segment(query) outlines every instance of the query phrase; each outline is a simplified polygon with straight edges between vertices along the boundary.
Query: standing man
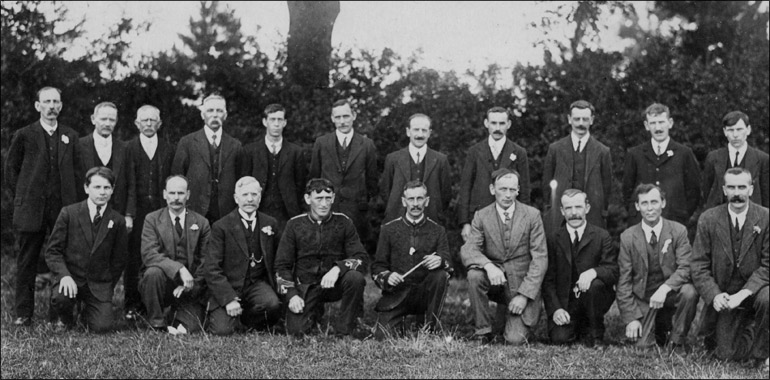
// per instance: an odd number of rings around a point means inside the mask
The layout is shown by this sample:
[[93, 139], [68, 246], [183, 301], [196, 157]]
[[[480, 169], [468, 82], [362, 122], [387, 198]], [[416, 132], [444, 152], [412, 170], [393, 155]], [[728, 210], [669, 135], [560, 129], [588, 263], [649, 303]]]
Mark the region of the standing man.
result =
[[637, 224], [642, 219], [633, 190], [640, 184], [655, 184], [665, 193], [669, 201], [663, 210], [663, 217], [687, 226], [692, 215], [700, 204], [701, 196], [700, 181], [700, 167], [691, 149], [671, 139], [669, 133], [674, 124], [667, 106], [655, 102], [646, 109], [644, 126], [651, 136], [651, 141], [643, 143], [630, 149], [626, 157], [623, 181], [623, 192], [629, 215], [629, 225]]
[[56, 278], [51, 290], [51, 301], [50, 306], [52, 314], [57, 320], [56, 327], [74, 327], [73, 309], [76, 303], [82, 302], [85, 307], [79, 307], [82, 319], [90, 330], [100, 333], [110, 331], [113, 326], [112, 300], [114, 288], [121, 276], [125, 266], [127, 238], [127, 231], [124, 217], [111, 208], [109, 202], [115, 180], [111, 170], [104, 167], [94, 167], [85, 174], [84, 190], [88, 196], [87, 200], [64, 207], [59, 216], [50, 237], [45, 255], [47, 263]]
[[739, 111], [733, 111], [726, 114], [722, 120], [724, 134], [728, 141], [727, 147], [720, 148], [709, 153], [704, 164], [703, 189], [705, 204], [704, 211], [726, 202], [723, 191], [724, 183], [723, 175], [727, 169], [735, 167], [743, 168], [750, 172], [753, 179], [752, 185], [754, 190], [750, 196], [752, 202], [765, 207], [770, 207], [770, 159], [767, 153], [748, 145], [747, 139], [751, 132], [751, 127], [748, 116], [744, 113]]
[[286, 318], [287, 333], [298, 336], [308, 333], [323, 315], [325, 303], [341, 300], [340, 314], [334, 324], [336, 335], [355, 335], [356, 320], [363, 315], [363, 294], [366, 283], [364, 277], [367, 266], [368, 255], [359, 239], [353, 222], [346, 215], [330, 211], [335, 200], [335, 186], [327, 179], [315, 178], [308, 181], [304, 197], [310, 211], [293, 218], [288, 222], [278, 249], [275, 266], [279, 288], [289, 302]]
[[52, 87], [44, 87], [37, 92], [37, 98], [34, 105], [40, 116], [39, 120], [17, 131], [13, 136], [6, 160], [5, 173], [6, 184], [11, 191], [14, 206], [13, 221], [18, 246], [16, 280], [15, 284], [16, 296], [14, 305], [16, 317], [14, 326], [31, 326], [34, 311], [35, 274], [40, 268], [42, 273], [48, 272], [41, 250], [49, 229], [53, 229], [57, 217], [62, 207], [76, 202], [77, 196], [75, 169], [76, 144], [78, 137], [77, 133], [69, 127], [58, 125], [57, 119], [62, 107], [59, 89]]
[[528, 205], [530, 201], [530, 187], [528, 157], [525, 149], [507, 138], [507, 132], [511, 125], [510, 115], [507, 109], [500, 107], [493, 107], [487, 111], [484, 124], [489, 134], [488, 138], [474, 145], [469, 149], [461, 175], [459, 204], [458, 205], [458, 220], [462, 228], [461, 234], [464, 241], [467, 241], [471, 231], [471, 221], [475, 212], [494, 202], [494, 194], [490, 194], [489, 189], [491, 173], [500, 168], [507, 168], [520, 174], [520, 189], [517, 200]]
[[[589, 130], [594, 120], [594, 107], [588, 101], [579, 100], [570, 104], [570, 112], [568, 119], [571, 129], [570, 135], [550, 144], [544, 163], [543, 181], [542, 179], [544, 199], [548, 204], [545, 211], [551, 208], [548, 227], [552, 229], [557, 229], [563, 219], [557, 209], [557, 201], [565, 189], [573, 188], [585, 192], [591, 208], [587, 215], [587, 222], [602, 228], [606, 228], [606, 219], [611, 191], [612, 173], [610, 149], [590, 135]], [[556, 181], [555, 188], [550, 187], [552, 179]]]
[[169, 177], [174, 153], [173, 147], [164, 139], [160, 139], [157, 133], [162, 124], [159, 110], [151, 105], [144, 105], [138, 109], [135, 124], [139, 131], [139, 135], [127, 143], [126, 154], [127, 154], [128, 202], [127, 209], [133, 211], [135, 216], [135, 227], [129, 235], [128, 255], [124, 279], [126, 320], [137, 320], [137, 311], [143, 308], [141, 297], [138, 287], [140, 269], [142, 265], [141, 244], [145, 218], [150, 212], [160, 209], [163, 205], [165, 180]]
[[[139, 285], [143, 301], [147, 308], [147, 318], [152, 328], [169, 332], [173, 334], [199, 331], [203, 328], [205, 303], [204, 297], [206, 288], [202, 263], [203, 256], [206, 251], [211, 230], [208, 221], [198, 213], [185, 209], [190, 195], [187, 178], [178, 175], [167, 178], [163, 192], [167, 206], [148, 214], [143, 224], [142, 237], [142, 252], [143, 272], [141, 281]], [[166, 307], [171, 308], [168, 318], [163, 314]], [[167, 321], [172, 321], [169, 327]]]
[[223, 124], [227, 117], [226, 102], [224, 98], [218, 95], [209, 95], [204, 101], [200, 108], [204, 126], [201, 130], [194, 132], [182, 137], [177, 146], [171, 170], [172, 174], [182, 174], [190, 180], [190, 187], [192, 194], [188, 208], [206, 217], [212, 225], [216, 221], [236, 207], [232, 195], [238, 176], [237, 160], [241, 149], [241, 143], [223, 131]]
[[331, 181], [337, 191], [332, 211], [342, 213], [349, 217], [355, 226], [362, 241], [366, 244], [370, 238], [370, 228], [368, 218], [368, 201], [377, 194], [378, 176], [376, 160], [376, 149], [372, 140], [354, 131], [353, 124], [356, 118], [356, 114], [352, 109], [350, 102], [346, 100], [340, 100], [333, 103], [331, 118], [336, 128], [335, 132], [317, 138], [313, 147], [310, 168], [310, 178], [325, 178]]
[[723, 191], [729, 203], [708, 209], [700, 216], [693, 249], [692, 274], [695, 286], [705, 303], [703, 330], [709, 332], [704, 342], [708, 350], [715, 350], [716, 356], [721, 359], [739, 360], [753, 359], [760, 363], [763, 359], [767, 368], [769, 338], [768, 333], [768, 275], [770, 256], [770, 240], [768, 231], [769, 209], [750, 201], [753, 191], [751, 171], [735, 166], [727, 170], [723, 177]]
[[229, 335], [242, 326], [261, 328], [274, 324], [280, 317], [280, 301], [275, 291], [274, 263], [278, 240], [276, 219], [258, 211], [261, 198], [262, 188], [255, 178], [246, 176], [239, 179], [235, 186], [234, 200], [239, 207], [223, 217], [213, 225], [209, 246], [204, 262], [205, 277], [210, 293], [208, 308], [211, 332], [216, 335]]
[[485, 343], [493, 341], [497, 332], [492, 331], [493, 312], [489, 304], [490, 300], [507, 307], [504, 336], [506, 343], [521, 344], [526, 342], [531, 329], [539, 320], [541, 301], [540, 289], [548, 266], [545, 234], [539, 211], [516, 200], [519, 184], [518, 174], [504, 167], [493, 172], [489, 191], [495, 195], [495, 202], [479, 210], [473, 217], [471, 233], [460, 251], [463, 264], [467, 269], [471, 307], [475, 316], [475, 337]]
[[605, 330], [604, 316], [610, 308], [615, 298], [613, 287], [617, 282], [618, 276], [617, 249], [613, 247], [611, 237], [607, 231], [586, 221], [586, 216], [590, 211], [591, 207], [584, 192], [576, 189], [566, 189], [561, 197], [561, 212], [567, 223], [548, 236], [548, 268], [543, 285], [543, 299], [548, 318], [548, 331], [552, 344], [564, 344], [579, 340], [589, 347], [593, 347], [597, 343], [602, 343]]
[[415, 180], [423, 182], [428, 190], [427, 196], [433, 202], [426, 202], [425, 214], [434, 221], [445, 222], [445, 213], [452, 198], [450, 178], [450, 170], [447, 156], [429, 148], [427, 142], [431, 134], [431, 119], [426, 115], [418, 113], [413, 115], [409, 119], [409, 126], [405, 129], [410, 142], [408, 147], [389, 154], [386, 158], [381, 183], [382, 198], [386, 203], [384, 222], [390, 221], [404, 215], [405, 207], [402, 201], [403, 189], [406, 183]]
[[626, 337], [636, 342], [637, 346], [648, 347], [656, 343], [661, 346], [667, 343], [674, 347], [686, 345], [686, 339], [692, 322], [695, 316], [698, 299], [698, 295], [690, 279], [690, 263], [692, 252], [686, 227], [678, 222], [668, 220], [661, 217], [663, 210], [667, 205], [665, 191], [653, 184], [639, 184], [634, 191], [635, 207], [642, 217], [642, 222], [629, 228], [622, 233], [618, 263], [620, 270], [620, 276], [617, 288], [617, 301], [623, 322], [626, 326]]
[[241, 168], [246, 175], [255, 177], [264, 187], [259, 211], [276, 218], [278, 222], [278, 232], [283, 231], [287, 220], [302, 213], [304, 202], [303, 195], [307, 173], [306, 164], [300, 147], [283, 139], [283, 131], [286, 126], [285, 108], [279, 104], [270, 104], [265, 108], [262, 122], [266, 132], [264, 138], [245, 146], [241, 161]]
[[[112, 195], [110, 199], [110, 206], [121, 215], [125, 215], [125, 224], [129, 231], [133, 229], [134, 210], [128, 210], [128, 183], [126, 173], [126, 143], [112, 137], [118, 118], [118, 111], [116, 105], [110, 102], [103, 102], [96, 105], [91, 120], [94, 127], [93, 133], [79, 139], [78, 143], [79, 155], [77, 175], [81, 178], [93, 167], [108, 167], [112, 172], [115, 179]], [[85, 193], [81, 197], [85, 199]]]
[[439, 319], [444, 301], [449, 275], [446, 270], [449, 266], [450, 255], [445, 229], [424, 214], [430, 199], [429, 192], [424, 183], [418, 180], [405, 183], [402, 193], [402, 204], [406, 211], [404, 215], [382, 226], [380, 233], [376, 257], [371, 271], [375, 284], [382, 289], [382, 297], [374, 308], [379, 314], [380, 324], [389, 330], [395, 329], [406, 315], [413, 314], [420, 315], [427, 314], [429, 318], [428, 325], [431, 330], [440, 327]]

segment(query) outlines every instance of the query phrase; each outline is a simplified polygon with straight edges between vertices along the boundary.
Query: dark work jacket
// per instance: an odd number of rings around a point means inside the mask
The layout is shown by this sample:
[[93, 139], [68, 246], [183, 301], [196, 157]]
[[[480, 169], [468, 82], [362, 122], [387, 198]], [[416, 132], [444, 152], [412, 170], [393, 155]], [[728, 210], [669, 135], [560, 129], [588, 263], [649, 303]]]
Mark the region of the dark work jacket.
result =
[[[288, 141], [284, 138], [279, 156], [277, 179], [277, 185], [289, 216], [293, 217], [301, 213], [304, 207], [304, 193], [307, 176], [307, 163], [302, 154], [302, 150], [299, 146]], [[245, 146], [240, 159], [240, 167], [244, 176], [252, 176], [258, 180], [264, 191], [268, 176], [268, 155], [271, 154], [265, 143], [263, 135], [254, 142]]]

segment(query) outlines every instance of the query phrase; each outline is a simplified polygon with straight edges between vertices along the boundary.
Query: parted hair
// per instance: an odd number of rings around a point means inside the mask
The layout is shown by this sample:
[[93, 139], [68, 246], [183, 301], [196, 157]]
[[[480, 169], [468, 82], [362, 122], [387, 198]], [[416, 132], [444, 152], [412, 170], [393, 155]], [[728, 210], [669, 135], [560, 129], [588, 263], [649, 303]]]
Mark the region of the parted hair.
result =
[[514, 170], [507, 168], [501, 168], [492, 172], [490, 180], [493, 185], [501, 178], [507, 175], [512, 174], [516, 176], [517, 180], [521, 181], [520, 180], [520, 176], [519, 173], [515, 170]]
[[666, 194], [664, 190], [658, 186], [654, 184], [648, 183], [643, 183], [638, 185], [635, 189], [633, 193], [633, 198], [637, 203], [639, 200], [639, 196], [646, 194], [656, 188], [659, 192], [661, 197], [661, 201], [666, 199]]
[[589, 204], [588, 197], [587, 199], [587, 195], [584, 191], [577, 189], [573, 188], [569, 188], [564, 191], [560, 199], [560, 203], [561, 203], [563, 198], [571, 198], [578, 195], [583, 194], [584, 196], [585, 204]]
[[570, 115], [571, 113], [573, 108], [584, 109], [590, 109], [591, 111], [591, 116], [595, 115], [595, 109], [593, 105], [589, 102], [584, 100], [578, 100], [570, 104], [569, 111]]
[[335, 189], [333, 183], [327, 179], [323, 178], [313, 178], [308, 181], [306, 185], [305, 192], [306, 195], [310, 195], [314, 192], [316, 193], [327, 192], [334, 193]]
[[404, 186], [402, 193], [402, 195], [405, 195], [406, 191], [413, 188], [423, 188], [426, 192], [427, 195], [427, 186], [420, 180], [412, 180], [407, 182]]
[[286, 111], [285, 107], [280, 104], [276, 103], [272, 103], [274, 104], [270, 104], [264, 109], [263, 116], [265, 118], [266, 118], [271, 114], [277, 112], [284, 112], [284, 118], [286, 115]]
[[97, 175], [105, 179], [109, 182], [111, 186], [114, 186], [115, 177], [112, 170], [106, 167], [101, 166], [97, 166], [92, 168], [88, 170], [85, 176], [85, 180], [84, 185], [89, 186], [91, 182], [91, 178], [96, 175]]
[[744, 124], [749, 127], [749, 116], [744, 113], [740, 111], [732, 111], [725, 114], [722, 119], [722, 123], [724, 127], [729, 127], [735, 125], [739, 120], [743, 120]]

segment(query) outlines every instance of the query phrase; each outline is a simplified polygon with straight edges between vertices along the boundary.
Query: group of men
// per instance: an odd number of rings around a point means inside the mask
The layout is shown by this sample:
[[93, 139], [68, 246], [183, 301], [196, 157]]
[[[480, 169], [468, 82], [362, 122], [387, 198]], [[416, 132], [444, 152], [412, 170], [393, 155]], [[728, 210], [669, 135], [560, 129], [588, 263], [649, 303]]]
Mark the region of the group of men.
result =
[[[206, 319], [212, 332], [225, 335], [245, 326], [270, 326], [284, 313], [288, 334], [308, 333], [323, 312], [323, 303], [343, 300], [334, 330], [341, 335], [353, 335], [363, 310], [364, 275], [369, 267], [366, 245], [371, 239], [368, 218], [369, 201], [379, 193], [387, 205], [370, 274], [384, 295], [376, 305], [383, 331], [398, 327], [408, 314], [420, 315], [431, 328], [437, 328], [447, 284], [450, 256], [444, 227], [452, 194], [447, 156], [428, 147], [432, 121], [426, 114], [413, 114], [406, 128], [409, 146], [388, 155], [380, 177], [374, 142], [354, 130], [355, 111], [346, 99], [333, 103], [331, 117], [336, 131], [319, 137], [314, 144], [308, 170], [300, 147], [283, 139], [287, 111], [275, 103], [264, 110], [265, 136], [245, 146], [222, 130], [227, 117], [226, 100], [215, 94], [204, 99], [200, 108], [205, 127], [182, 138], [175, 147], [157, 136], [161, 111], [147, 104], [136, 111], [139, 136], [125, 144], [112, 136], [119, 110], [110, 102], [98, 103], [91, 118], [95, 132], [80, 139], [74, 130], [56, 124], [62, 105], [59, 89], [48, 87], [39, 90], [35, 104], [41, 119], [15, 133], [6, 162], [6, 177], [14, 195], [14, 219], [19, 245], [15, 324], [30, 325], [34, 303], [34, 280], [46, 235], [51, 230], [44, 258], [54, 276], [50, 319], [71, 326], [76, 299], [86, 305], [80, 315], [92, 330], [109, 330], [112, 320], [110, 304], [114, 285], [124, 275], [126, 320], [135, 320], [144, 313], [151, 326], [176, 334], [202, 329]], [[506, 108], [489, 108], [484, 121], [489, 137], [470, 148], [462, 168], [457, 218], [462, 228], [461, 258], [467, 272], [477, 338], [489, 343], [501, 332], [508, 343], [525, 343], [539, 318], [541, 298], [548, 317], [548, 334], [554, 343], [582, 341], [591, 346], [604, 340], [604, 315], [617, 297], [627, 336], [641, 344], [684, 344], [699, 296], [710, 306], [704, 320], [711, 328], [707, 343], [721, 357], [767, 359], [768, 239], [768, 156], [745, 142], [752, 129], [745, 113], [729, 112], [722, 121], [730, 145], [708, 154], [703, 175], [691, 149], [668, 137], [674, 122], [667, 107], [656, 103], [646, 109], [644, 124], [652, 139], [627, 152], [622, 191], [634, 224], [622, 234], [619, 254], [605, 228], [611, 188], [611, 150], [589, 134], [596, 113], [590, 102], [576, 101], [569, 108], [570, 135], [551, 144], [543, 164], [544, 195], [549, 201], [543, 216], [530, 203], [528, 151], [506, 137], [512, 121]], [[704, 198], [707, 210], [700, 216], [693, 249], [685, 228]]]

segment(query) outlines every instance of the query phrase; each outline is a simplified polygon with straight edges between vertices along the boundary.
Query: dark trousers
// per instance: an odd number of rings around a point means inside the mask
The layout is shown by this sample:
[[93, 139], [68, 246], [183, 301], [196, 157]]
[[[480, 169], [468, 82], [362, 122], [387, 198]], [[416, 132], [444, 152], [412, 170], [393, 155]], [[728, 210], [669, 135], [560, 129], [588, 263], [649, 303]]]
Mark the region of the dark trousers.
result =
[[557, 344], [569, 343], [582, 338], [589, 341], [602, 340], [605, 333], [604, 316], [610, 308], [615, 298], [615, 293], [611, 286], [606, 286], [600, 279], [594, 279], [587, 292], [581, 292], [578, 299], [571, 290], [567, 310], [570, 315], [570, 323], [560, 326], [555, 324], [552, 319], [548, 320], [550, 338], [552, 343]]
[[420, 283], [413, 286], [408, 290], [408, 294], [398, 305], [387, 305], [389, 309], [379, 313], [378, 320], [378, 325], [394, 332], [399, 327], [403, 327], [403, 320], [406, 315], [414, 314], [416, 315], [425, 314], [428, 319], [427, 324], [432, 329], [438, 328], [441, 325], [439, 320], [445, 297], [449, 276], [445, 271], [440, 269], [428, 272], [428, 274]]
[[259, 280], [245, 286], [240, 295], [241, 300], [240, 302], [243, 312], [241, 316], [237, 317], [231, 317], [227, 313], [225, 304], [209, 311], [209, 327], [211, 332], [215, 335], [230, 335], [237, 329], [242, 329], [246, 327], [262, 328], [276, 323], [280, 317], [281, 304], [277, 295], [270, 284], [264, 280]]
[[111, 301], [102, 301], [95, 297], [87, 285], [77, 288], [77, 297], [71, 298], [65, 296], [59, 292], [59, 283], [57, 282], [52, 285], [51, 292], [51, 303], [50, 305], [52, 316], [59, 319], [65, 324], [69, 326], [74, 326], [75, 322], [75, 318], [73, 314], [76, 304], [78, 304], [78, 317], [91, 332], [102, 333], [109, 332], [113, 326], [113, 314]]
[[707, 348], [716, 348], [715, 353], [717, 357], [724, 360], [767, 359], [769, 339], [768, 332], [768, 286], [764, 286], [758, 293], [746, 298], [740, 306], [732, 310], [724, 310], [717, 313], [711, 304], [704, 305], [705, 317], [708, 322], [703, 322], [707, 329], [715, 324], [715, 328], [706, 330], [706, 342]]
[[[179, 298], [174, 297], [173, 292], [177, 286], [182, 285], [181, 281], [167, 277], [159, 267], [149, 267], [145, 271], [139, 284], [142, 299], [147, 310], [147, 318], [151, 326], [157, 328], [166, 327], [169, 321], [173, 326], [178, 322], [184, 325], [188, 332], [202, 331], [205, 307], [199, 295], [190, 291], [183, 292]], [[164, 313], [164, 308], [171, 306], [168, 316]]]
[[43, 219], [40, 231], [29, 232], [17, 231], [17, 242], [19, 247], [19, 251], [16, 259], [17, 267], [15, 288], [16, 287], [15, 309], [16, 317], [33, 317], [34, 311], [35, 277], [37, 273], [46, 273], [50, 271], [45, 261], [44, 253], [40, 253], [46, 242], [46, 237], [48, 232], [55, 224], [58, 213], [46, 205]]
[[305, 295], [303, 312], [298, 314], [288, 311], [286, 316], [287, 334], [298, 335], [307, 334], [323, 315], [324, 311], [324, 303], [341, 301], [340, 315], [335, 320], [334, 328], [337, 333], [345, 335], [350, 335], [355, 327], [357, 318], [363, 315], [363, 295], [366, 284], [363, 273], [353, 270], [349, 270], [336, 281], [334, 288], [324, 289], [318, 284], [310, 285]]
[[[512, 298], [507, 283], [499, 286], [491, 286], [485, 270], [481, 269], [470, 269], [467, 274], [469, 285], [469, 297], [474, 314], [475, 328], [475, 335], [481, 335], [492, 333], [496, 334], [503, 329], [501, 321], [505, 320], [503, 336], [506, 342], [513, 344], [522, 344], [526, 341], [530, 333], [530, 326], [526, 325], [520, 315], [513, 315], [508, 310], [508, 305]], [[496, 312], [489, 304], [490, 300], [497, 303]]]
[[685, 343], [693, 320], [697, 311], [697, 305], [699, 296], [694, 286], [688, 283], [682, 286], [678, 292], [671, 291], [668, 293], [663, 307], [659, 309], [649, 309], [642, 320], [642, 329], [641, 338], [637, 341], [636, 345], [642, 347], [647, 347], [657, 344], [662, 346], [669, 342], [676, 345]]

